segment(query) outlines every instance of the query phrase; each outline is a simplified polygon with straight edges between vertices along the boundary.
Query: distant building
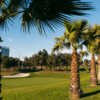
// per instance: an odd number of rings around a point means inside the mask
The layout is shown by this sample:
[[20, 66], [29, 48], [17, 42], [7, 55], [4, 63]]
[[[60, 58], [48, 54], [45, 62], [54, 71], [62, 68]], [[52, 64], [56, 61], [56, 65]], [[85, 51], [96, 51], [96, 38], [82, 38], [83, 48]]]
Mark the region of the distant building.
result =
[[7, 47], [2, 46], [1, 51], [1, 55], [4, 56], [9, 56], [9, 48]]

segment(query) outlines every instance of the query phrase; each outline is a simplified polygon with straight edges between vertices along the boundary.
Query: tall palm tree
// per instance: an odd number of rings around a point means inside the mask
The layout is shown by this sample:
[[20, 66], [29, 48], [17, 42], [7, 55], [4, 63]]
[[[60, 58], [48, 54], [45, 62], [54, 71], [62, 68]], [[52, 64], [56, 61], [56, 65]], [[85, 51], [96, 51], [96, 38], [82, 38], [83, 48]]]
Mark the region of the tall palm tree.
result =
[[96, 86], [97, 85], [97, 81], [96, 70], [95, 58], [95, 54], [97, 50], [98, 42], [99, 38], [100, 40], [100, 35], [98, 33], [98, 25], [96, 25], [93, 27], [90, 26], [87, 31], [87, 36], [85, 37], [86, 41], [85, 39], [84, 44], [86, 46], [88, 50], [91, 54], [91, 71], [90, 76], [91, 86]]
[[[98, 39], [98, 44], [96, 50], [96, 54], [98, 57], [98, 70], [97, 79], [100, 80], [100, 39]], [[100, 31], [97, 32], [100, 34]]]
[[100, 80], [100, 54], [99, 52], [98, 59], [98, 74], [97, 79]]
[[66, 30], [64, 34], [65, 35], [59, 38], [56, 38], [56, 43], [53, 49], [55, 52], [56, 48], [57, 50], [61, 48], [67, 47], [68, 48], [72, 48], [73, 50], [72, 56], [71, 69], [71, 75], [70, 90], [70, 94], [71, 96], [69, 97], [74, 98], [80, 98], [81, 91], [80, 86], [80, 82], [79, 67], [79, 60], [77, 52], [77, 48], [78, 49], [82, 47], [83, 38], [84, 36], [84, 32], [87, 28], [87, 21], [82, 20], [82, 21], [69, 22], [65, 21], [64, 26], [65, 24], [65, 30]]
[[[96, 53], [98, 57], [98, 70], [97, 79], [100, 80], [100, 39], [98, 39], [97, 45], [98, 43], [97, 48], [96, 50], [98, 51]], [[100, 26], [98, 25], [97, 24], [98, 29], [97, 33], [100, 34]]]
[[[53, 30], [55, 24], [62, 23], [65, 19], [69, 20], [69, 17], [73, 15], [76, 15], [81, 16], [87, 14], [83, 11], [91, 10], [92, 8], [90, 2], [84, 2], [80, 0], [0, 0], [0, 4], [2, 13], [0, 17], [0, 21], [1, 25], [3, 28], [7, 26], [5, 25], [10, 23], [10, 22], [14, 21], [17, 16], [20, 16], [21, 22], [21, 24], [24, 30], [28, 29], [29, 31], [31, 27], [36, 26], [40, 32], [44, 30], [45, 31], [44, 27], [42, 26], [46, 26]], [[5, 3], [5, 5], [1, 5]], [[4, 24], [5, 23], [7, 24]]]
[[[0, 47], [0, 73], [1, 71], [1, 45]], [[1, 72], [0, 74], [0, 94], [1, 92]], [[0, 38], [0, 42], [2, 42], [1, 36]]]
[[88, 24], [86, 23], [88, 22], [83, 20], [81, 21], [71, 23], [65, 22], [65, 30], [66, 28], [65, 37], [66, 39], [70, 44], [73, 50], [72, 56], [71, 69], [71, 80], [70, 89], [70, 93], [72, 98], [79, 98], [81, 94], [80, 83], [79, 67], [79, 60], [77, 52], [77, 49], [82, 48], [83, 44], [82, 44], [84, 40], [84, 33], [87, 28]]

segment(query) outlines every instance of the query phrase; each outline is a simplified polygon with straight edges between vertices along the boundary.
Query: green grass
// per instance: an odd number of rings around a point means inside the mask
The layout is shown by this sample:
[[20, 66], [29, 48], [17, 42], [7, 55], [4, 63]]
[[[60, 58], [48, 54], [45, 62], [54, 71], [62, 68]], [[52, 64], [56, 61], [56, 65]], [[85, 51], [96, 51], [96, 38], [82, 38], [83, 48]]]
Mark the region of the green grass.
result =
[[16, 72], [10, 71], [12, 72], [1, 72], [0, 74], [4, 76], [9, 75], [17, 74], [19, 72], [14, 71]]
[[[2, 92], [3, 100], [72, 100], [69, 97], [70, 74], [69, 72], [34, 72], [36, 73], [32, 73], [30, 77], [26, 78], [6, 79], [2, 79]], [[90, 85], [89, 78], [89, 73], [83, 72], [81, 72], [81, 87], [83, 91], [84, 95], [83, 96], [80, 100], [100, 100], [100, 86], [95, 87], [91, 87]]]

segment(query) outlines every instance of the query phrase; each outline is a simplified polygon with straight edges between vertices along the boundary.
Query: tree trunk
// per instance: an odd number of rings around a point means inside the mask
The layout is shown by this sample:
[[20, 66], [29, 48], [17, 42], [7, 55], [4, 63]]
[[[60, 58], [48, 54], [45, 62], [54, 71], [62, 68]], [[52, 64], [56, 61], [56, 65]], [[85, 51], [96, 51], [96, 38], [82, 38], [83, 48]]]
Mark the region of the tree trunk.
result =
[[72, 55], [71, 69], [71, 77], [70, 90], [70, 97], [74, 99], [76, 99], [80, 98], [81, 91], [80, 90], [80, 80], [79, 67], [79, 61], [77, 53], [77, 51], [75, 48]]
[[100, 79], [100, 53], [98, 56], [98, 77], [97, 77], [99, 81]]
[[94, 54], [92, 52], [91, 63], [91, 67], [90, 78], [91, 86], [96, 86], [97, 84], [97, 80], [96, 71], [95, 58]]
[[2, 76], [1, 75], [1, 49], [2, 47], [0, 45], [0, 95], [1, 93], [1, 87], [2, 89], [1, 80]]

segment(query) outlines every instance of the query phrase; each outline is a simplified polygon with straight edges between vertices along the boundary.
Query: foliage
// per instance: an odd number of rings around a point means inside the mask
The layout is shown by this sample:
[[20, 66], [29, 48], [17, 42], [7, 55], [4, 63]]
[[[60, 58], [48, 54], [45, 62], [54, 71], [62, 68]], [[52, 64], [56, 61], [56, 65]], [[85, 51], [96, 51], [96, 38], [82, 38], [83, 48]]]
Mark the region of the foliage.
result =
[[80, 57], [80, 63], [83, 64], [83, 59], [86, 55], [86, 57], [89, 55], [87, 51], [82, 51], [82, 49], [79, 53]]
[[89, 26], [86, 32], [85, 41], [82, 43], [86, 46], [87, 50], [91, 53], [94, 53], [95, 54], [98, 49], [99, 45], [100, 37], [100, 33], [99, 29], [100, 31], [100, 26], [99, 25], [95, 25], [93, 26], [95, 27]]
[[2, 59], [1, 57], [2, 61], [1, 64], [3, 68], [9, 68], [14, 67], [18, 67], [18, 63], [21, 62], [18, 58], [9, 57], [3, 56], [2, 55]]
[[38, 52], [38, 53], [33, 55], [33, 56], [26, 59], [25, 57], [24, 62], [26, 65], [27, 66], [35, 66], [33, 67], [42, 66], [40, 67], [45, 66], [48, 68], [51, 69], [57, 68], [55, 67], [59, 66], [70, 66], [71, 60], [71, 54], [60, 54], [54, 55], [56, 54], [50, 54], [52, 55], [48, 54], [48, 52], [44, 49]]
[[85, 15], [86, 13], [85, 11], [91, 10], [94, 7], [92, 7], [90, 2], [84, 2], [80, 0], [0, 0], [0, 6], [1, 10], [0, 23], [1, 27], [4, 28], [11, 22], [15, 21], [15, 18], [19, 16], [20, 16], [20, 21], [24, 31], [26, 31], [26, 29], [30, 30], [31, 27], [37, 26], [37, 30], [38, 28], [39, 32], [41, 32], [46, 30], [46, 27], [44, 30], [44, 26], [48, 27], [53, 30], [54, 23], [55, 24], [61, 24], [65, 19], [69, 20], [69, 17], [73, 15], [77, 15], [82, 16], [80, 15]]
[[82, 49], [83, 45], [82, 42], [83, 44], [85, 32], [87, 28], [88, 24], [87, 25], [87, 21], [83, 20], [79, 21], [75, 21], [71, 22], [66, 21], [64, 22], [65, 28], [65, 32], [63, 36], [59, 37], [57, 37], [55, 38], [56, 42], [52, 50], [52, 53], [54, 53], [54, 52], [64, 48], [67, 48], [70, 49], [68, 48], [72, 49], [70, 48], [75, 49], [80, 49], [78, 48]]

